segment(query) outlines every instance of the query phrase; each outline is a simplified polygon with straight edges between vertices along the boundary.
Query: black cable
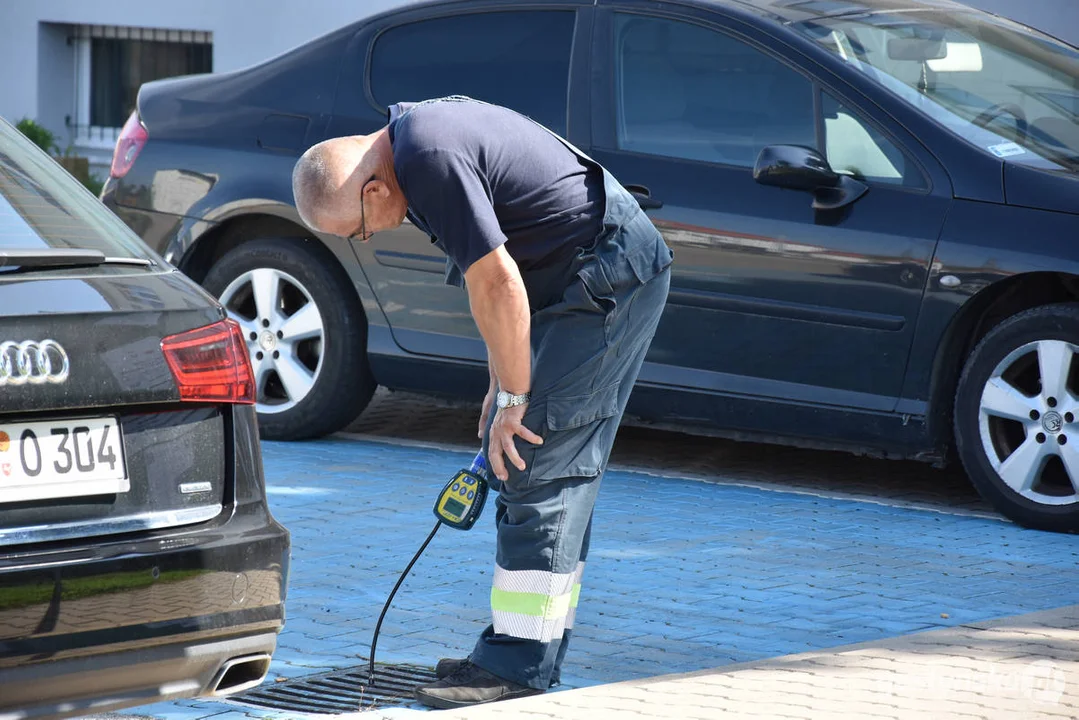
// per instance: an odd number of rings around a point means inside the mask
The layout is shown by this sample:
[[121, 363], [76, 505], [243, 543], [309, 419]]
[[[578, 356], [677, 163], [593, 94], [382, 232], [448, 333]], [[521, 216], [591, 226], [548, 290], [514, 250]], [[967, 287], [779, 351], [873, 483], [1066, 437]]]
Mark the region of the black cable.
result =
[[378, 637], [383, 620], [399, 588], [417, 561], [435, 536], [442, 523], [438, 520], [433, 529], [400, 576], [396, 584], [389, 595], [380, 615], [373, 634], [370, 653], [368, 681], [368, 687], [374, 687], [375, 651]]

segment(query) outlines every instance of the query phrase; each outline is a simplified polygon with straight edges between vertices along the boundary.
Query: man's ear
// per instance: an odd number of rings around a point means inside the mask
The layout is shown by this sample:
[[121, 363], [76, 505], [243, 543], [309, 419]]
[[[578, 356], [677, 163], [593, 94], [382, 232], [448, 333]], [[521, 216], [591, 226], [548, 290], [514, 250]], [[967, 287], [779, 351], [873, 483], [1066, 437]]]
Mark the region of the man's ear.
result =
[[386, 182], [380, 179], [375, 179], [368, 182], [365, 189], [365, 193], [372, 196], [370, 199], [387, 200], [390, 194], [389, 187]]

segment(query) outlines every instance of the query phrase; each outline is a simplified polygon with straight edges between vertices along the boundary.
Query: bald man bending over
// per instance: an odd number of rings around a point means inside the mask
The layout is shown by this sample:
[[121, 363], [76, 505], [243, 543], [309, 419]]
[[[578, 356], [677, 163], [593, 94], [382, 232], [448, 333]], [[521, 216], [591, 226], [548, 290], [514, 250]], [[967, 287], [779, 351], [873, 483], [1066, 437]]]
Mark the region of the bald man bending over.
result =
[[370, 135], [337, 138], [314, 145], [295, 165], [293, 187], [297, 208], [305, 224], [319, 231], [365, 241], [374, 233], [400, 226], [406, 216], [448, 256], [447, 283], [466, 287], [473, 317], [487, 346], [490, 384], [482, 409], [478, 432], [495, 479], [497, 547], [491, 599], [492, 622], [483, 632], [469, 658], [439, 660], [437, 682], [416, 689], [417, 700], [436, 708], [458, 707], [541, 693], [557, 682], [572, 630], [591, 533], [592, 510], [619, 422], [666, 303], [672, 254], [634, 198], [605, 169], [547, 129], [511, 110], [461, 96], [391, 106], [387, 126]]

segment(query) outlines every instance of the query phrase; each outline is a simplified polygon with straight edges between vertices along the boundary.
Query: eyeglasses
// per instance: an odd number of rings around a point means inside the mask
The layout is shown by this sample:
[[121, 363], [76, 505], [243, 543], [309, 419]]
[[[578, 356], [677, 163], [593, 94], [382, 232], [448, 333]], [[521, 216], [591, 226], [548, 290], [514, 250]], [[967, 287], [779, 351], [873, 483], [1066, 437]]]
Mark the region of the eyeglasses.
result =
[[361, 226], [358, 232], [354, 232], [348, 236], [348, 241], [354, 241], [358, 234], [361, 241], [367, 240], [365, 217], [365, 210], [364, 195], [367, 184], [376, 179], [376, 175], [373, 175], [365, 181], [361, 188], [360, 196], [361, 210]]

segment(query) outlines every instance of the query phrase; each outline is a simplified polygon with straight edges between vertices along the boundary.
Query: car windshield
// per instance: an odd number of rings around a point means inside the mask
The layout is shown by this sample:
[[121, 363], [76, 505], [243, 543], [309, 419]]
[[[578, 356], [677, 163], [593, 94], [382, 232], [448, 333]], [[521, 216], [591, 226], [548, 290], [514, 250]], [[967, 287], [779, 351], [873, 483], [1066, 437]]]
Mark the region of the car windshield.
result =
[[895, 94], [969, 142], [998, 157], [1042, 167], [1079, 171], [1079, 50], [1047, 36], [1001, 18], [974, 12], [922, 10], [873, 12], [816, 19], [792, 25]]
[[36, 250], [44, 248], [98, 250], [108, 257], [159, 260], [121, 221], [64, 169], [7, 122], [0, 118], [0, 250]]

